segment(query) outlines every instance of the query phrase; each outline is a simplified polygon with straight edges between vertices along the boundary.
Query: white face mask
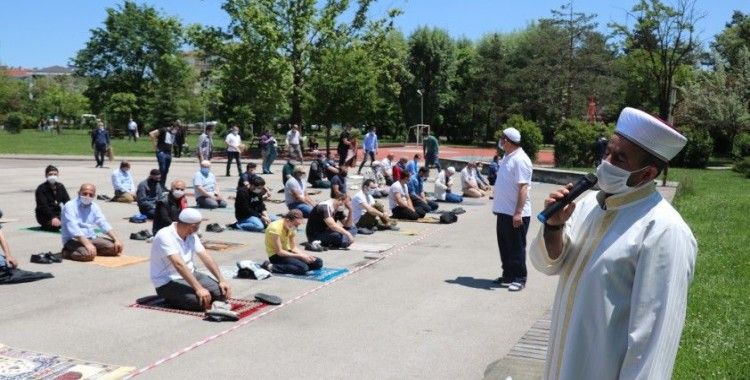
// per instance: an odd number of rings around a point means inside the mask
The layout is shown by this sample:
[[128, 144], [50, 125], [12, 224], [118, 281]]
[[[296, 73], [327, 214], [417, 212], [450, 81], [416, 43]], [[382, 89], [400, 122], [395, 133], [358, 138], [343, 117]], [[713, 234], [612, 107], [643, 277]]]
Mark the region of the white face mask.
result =
[[598, 178], [597, 184], [602, 191], [609, 194], [621, 194], [633, 189], [633, 187], [628, 186], [627, 182], [631, 175], [645, 169], [646, 167], [630, 172], [624, 169], [618, 167], [606, 161], [602, 161], [600, 165], [597, 167], [596, 174]]
[[80, 201], [82, 205], [88, 206], [92, 204], [93, 200], [94, 199], [89, 197], [83, 196], [79, 196]]
[[185, 194], [186, 193], [182, 190], [173, 190], [172, 193], [175, 198], [178, 199], [182, 198]]
[[57, 176], [53, 175], [49, 176], [47, 176], [46, 179], [49, 184], [54, 185], [57, 181]]

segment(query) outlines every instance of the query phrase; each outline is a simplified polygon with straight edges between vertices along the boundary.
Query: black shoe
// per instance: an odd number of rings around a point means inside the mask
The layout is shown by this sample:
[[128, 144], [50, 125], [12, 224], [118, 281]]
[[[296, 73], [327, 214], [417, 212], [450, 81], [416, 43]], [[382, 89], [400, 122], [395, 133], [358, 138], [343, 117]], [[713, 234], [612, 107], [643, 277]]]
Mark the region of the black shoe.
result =
[[62, 263], [63, 260], [62, 255], [61, 253], [55, 253], [47, 252], [46, 254], [45, 252], [45, 257], [49, 259], [51, 262], [56, 263]]
[[214, 232], [218, 233], [223, 232], [225, 228], [220, 225], [217, 223], [213, 223], [208, 225], [207, 224], [206, 231], [210, 232]]
[[512, 281], [501, 276], [494, 280], [494, 282], [503, 288], [507, 288], [511, 285]]
[[[371, 235], [375, 232], [372, 230], [367, 228], [361, 227], [360, 226], [357, 230], [357, 233], [363, 235]], [[375, 228], [377, 228], [376, 226]]]
[[279, 305], [283, 302], [281, 298], [277, 296], [267, 294], [263, 293], [256, 293], [254, 296], [255, 299], [264, 303], [274, 305]]
[[143, 234], [143, 231], [138, 231], [140, 232], [132, 233], [130, 235], [130, 239], [133, 240], [146, 240], [150, 237]]
[[266, 260], [261, 264], [261, 268], [265, 269], [266, 271], [271, 272], [271, 265], [270, 261]]
[[52, 262], [50, 258], [46, 255], [50, 253], [49, 252], [45, 253], [32, 254], [30, 258], [30, 262], [34, 263], [45, 264], [51, 264]]

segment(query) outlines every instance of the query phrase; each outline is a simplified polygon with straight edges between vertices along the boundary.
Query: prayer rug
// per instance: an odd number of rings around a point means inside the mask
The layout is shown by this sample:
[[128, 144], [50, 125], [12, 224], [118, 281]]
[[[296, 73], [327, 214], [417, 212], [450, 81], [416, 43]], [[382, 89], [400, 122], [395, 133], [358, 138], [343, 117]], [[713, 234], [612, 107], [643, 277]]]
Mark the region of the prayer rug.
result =
[[88, 262], [88, 263], [110, 268], [122, 267], [139, 263], [149, 261], [149, 258], [145, 257], [139, 257], [122, 255], [120, 256], [96, 256], [93, 261]]
[[136, 368], [104, 364], [30, 351], [13, 348], [0, 344], [0, 379], [92, 379], [101, 380], [120, 379], [132, 372]]
[[204, 240], [206, 241], [201, 241], [202, 245], [208, 250], [217, 251], [221, 251], [242, 246], [246, 244], [212, 240]]
[[393, 244], [383, 243], [365, 243], [356, 241], [347, 248], [350, 250], [366, 252], [375, 253], [379, 253], [384, 252], [390, 249], [394, 246]]
[[285, 203], [285, 200], [281, 199], [267, 199], [264, 201], [272, 203], [279, 204]]
[[[135, 303], [128, 307], [147, 309], [191, 316], [199, 318], [205, 318], [205, 313], [201, 311], [191, 311], [172, 308], [167, 305], [164, 299], [155, 295], [139, 298]], [[231, 304], [233, 311], [238, 314], [239, 320], [256, 313], [268, 305], [257, 300], [253, 300], [234, 298], [228, 298], [227, 302]]]
[[[32, 226], [28, 227], [20, 228], [20, 230], [25, 230], [35, 232], [42, 232], [46, 233], [61, 234], [60, 230], [54, 231], [56, 230], [47, 230], [43, 228], [40, 226]], [[104, 232], [100, 229], [96, 227], [95, 232], [98, 234]]]
[[309, 271], [304, 275], [283, 274], [279, 273], [272, 273], [273, 276], [293, 278], [312, 281], [327, 282], [331, 280], [344, 274], [349, 272], [349, 270], [344, 268], [328, 268], [324, 267], [318, 270], [313, 270]]
[[423, 218], [417, 219], [415, 220], [397, 219], [400, 222], [421, 223], [433, 224], [437, 224], [441, 223], [439, 217], [431, 216], [426, 216]]

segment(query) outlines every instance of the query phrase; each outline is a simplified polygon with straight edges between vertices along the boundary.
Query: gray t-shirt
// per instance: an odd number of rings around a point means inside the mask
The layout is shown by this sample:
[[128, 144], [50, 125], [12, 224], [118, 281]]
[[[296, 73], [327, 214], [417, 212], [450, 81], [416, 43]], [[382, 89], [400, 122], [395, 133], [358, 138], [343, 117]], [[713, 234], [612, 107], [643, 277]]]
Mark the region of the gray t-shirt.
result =
[[304, 181], [299, 181], [294, 177], [290, 177], [287, 181], [285, 185], [285, 189], [284, 193], [286, 206], [288, 206], [297, 201], [293, 195], [293, 193], [301, 193], [304, 197], [304, 193], [306, 188]]

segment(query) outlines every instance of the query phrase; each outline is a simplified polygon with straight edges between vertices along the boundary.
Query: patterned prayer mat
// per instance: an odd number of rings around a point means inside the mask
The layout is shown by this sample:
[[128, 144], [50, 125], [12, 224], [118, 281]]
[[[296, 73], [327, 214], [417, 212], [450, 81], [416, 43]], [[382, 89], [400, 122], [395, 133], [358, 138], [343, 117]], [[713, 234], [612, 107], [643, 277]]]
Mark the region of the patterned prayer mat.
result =
[[220, 251], [243, 246], [246, 244], [212, 240], [200, 241], [207, 250]]
[[[205, 318], [205, 312], [190, 311], [172, 308], [165, 303], [164, 299], [155, 295], [139, 298], [135, 303], [128, 307], [147, 309], [191, 316], [199, 318]], [[254, 314], [267, 306], [267, 304], [254, 300], [230, 298], [226, 301], [232, 305], [232, 311], [236, 312], [241, 320], [242, 319]]]
[[122, 378], [134, 370], [134, 367], [127, 367], [104, 364], [36, 352], [17, 349], [0, 344], [0, 379], [6, 380], [35, 379], [82, 379], [103, 380], [118, 379]]
[[150, 259], [146, 257], [139, 257], [122, 255], [120, 256], [96, 256], [93, 261], [87, 263], [112, 268], [121, 267], [135, 264], [147, 261]]
[[272, 273], [273, 276], [283, 277], [322, 282], [327, 282], [332, 280], [344, 274], [349, 272], [349, 270], [344, 268], [328, 268], [324, 267], [320, 269], [308, 271], [305, 275], [296, 275], [288, 274]]

